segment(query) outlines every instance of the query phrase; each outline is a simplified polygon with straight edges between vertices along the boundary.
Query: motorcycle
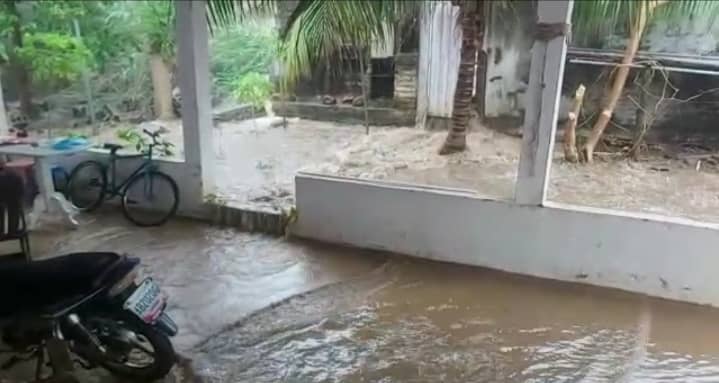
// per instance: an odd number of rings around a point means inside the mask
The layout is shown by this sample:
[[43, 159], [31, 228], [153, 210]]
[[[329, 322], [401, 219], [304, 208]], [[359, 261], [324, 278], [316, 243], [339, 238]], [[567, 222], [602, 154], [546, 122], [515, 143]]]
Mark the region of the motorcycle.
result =
[[15, 261], [0, 264], [0, 331], [2, 342], [12, 356], [0, 368], [6, 370], [22, 361], [36, 359], [36, 379], [41, 380], [47, 354], [54, 378], [61, 375], [71, 375], [75, 364], [88, 369], [100, 366], [117, 376], [136, 382], [147, 382], [163, 378], [177, 361], [170, 338], [177, 334], [178, 327], [165, 311], [167, 298], [154, 280], [141, 277], [139, 259], [113, 253], [77, 253], [35, 262]]

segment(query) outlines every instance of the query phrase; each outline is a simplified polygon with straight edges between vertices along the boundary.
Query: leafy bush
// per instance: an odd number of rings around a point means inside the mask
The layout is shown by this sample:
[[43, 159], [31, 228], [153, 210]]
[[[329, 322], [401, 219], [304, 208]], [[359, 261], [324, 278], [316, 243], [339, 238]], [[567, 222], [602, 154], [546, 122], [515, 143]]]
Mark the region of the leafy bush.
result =
[[273, 62], [277, 55], [278, 38], [271, 22], [252, 21], [248, 20], [240, 25], [235, 25], [215, 31], [211, 41], [211, 70], [216, 93], [233, 94], [239, 78], [250, 73], [269, 74]]
[[81, 41], [73, 37], [57, 33], [37, 33], [26, 34], [23, 46], [16, 49], [21, 60], [30, 66], [34, 79], [49, 82], [60, 80], [70, 81], [75, 79], [91, 62], [92, 54]]
[[[134, 147], [137, 152], [145, 152], [149, 149], [148, 145], [151, 143], [149, 137], [133, 128], [124, 128], [122, 129], [118, 129], [116, 134], [119, 139], [127, 143], [131, 146]], [[153, 152], [162, 156], [172, 156], [174, 153], [172, 149], [175, 145], [160, 136], [160, 142], [155, 147]]]
[[175, 23], [174, 4], [168, 0], [148, 0], [150, 1], [137, 2], [132, 4], [133, 15], [133, 20], [130, 24], [144, 41], [144, 43], [151, 53], [161, 54], [167, 59], [175, 57]]
[[257, 109], [261, 108], [266, 100], [268, 100], [272, 92], [273, 85], [269, 79], [268, 75], [264, 75], [256, 72], [251, 72], [239, 78], [233, 83], [233, 89], [232, 94], [238, 101], [251, 104]]

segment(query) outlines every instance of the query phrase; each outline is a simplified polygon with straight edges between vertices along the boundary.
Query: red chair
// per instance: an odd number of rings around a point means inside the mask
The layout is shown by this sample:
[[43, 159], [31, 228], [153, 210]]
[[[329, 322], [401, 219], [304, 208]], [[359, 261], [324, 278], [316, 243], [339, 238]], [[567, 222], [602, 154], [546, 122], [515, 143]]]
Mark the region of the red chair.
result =
[[22, 178], [24, 189], [24, 193], [23, 198], [26, 206], [30, 206], [34, 202], [34, 198], [38, 192], [38, 190], [34, 175], [34, 159], [14, 159], [9, 161], [4, 164], [4, 168], [16, 174]]

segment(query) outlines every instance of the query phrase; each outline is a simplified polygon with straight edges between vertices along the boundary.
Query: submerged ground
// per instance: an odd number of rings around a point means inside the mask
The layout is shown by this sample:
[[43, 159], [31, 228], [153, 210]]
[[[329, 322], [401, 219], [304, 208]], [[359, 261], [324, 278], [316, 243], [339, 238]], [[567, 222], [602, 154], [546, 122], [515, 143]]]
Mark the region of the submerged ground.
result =
[[[177, 220], [159, 228], [143, 229], [130, 226], [118, 215], [111, 212], [96, 216], [83, 216], [81, 229], [70, 231], [51, 226], [32, 235], [37, 258], [75, 251], [110, 250], [141, 256], [146, 272], [154, 276], [171, 296], [170, 312], [182, 329], [174, 344], [184, 358], [167, 382], [545, 382], [719, 382], [719, 335], [715, 330], [719, 315], [716, 310], [605, 290], [520, 277], [471, 267], [431, 262], [400, 256], [248, 234], [191, 221]], [[116, 382], [98, 370], [82, 374], [85, 382]], [[22, 371], [0, 374], [13, 381], [23, 381]]]

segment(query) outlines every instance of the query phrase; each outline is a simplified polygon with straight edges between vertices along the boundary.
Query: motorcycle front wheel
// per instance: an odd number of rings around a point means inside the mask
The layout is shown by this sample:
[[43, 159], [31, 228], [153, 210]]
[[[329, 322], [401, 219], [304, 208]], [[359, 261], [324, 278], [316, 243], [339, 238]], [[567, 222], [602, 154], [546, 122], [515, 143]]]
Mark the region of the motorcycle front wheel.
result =
[[91, 318], [84, 324], [96, 338], [104, 351], [97, 350], [90, 352], [85, 352], [81, 355], [93, 363], [101, 366], [117, 376], [136, 382], [149, 382], [161, 379], [167, 375], [176, 361], [176, 356], [171, 342], [167, 336], [154, 328], [138, 320], [120, 320], [112, 318]]

